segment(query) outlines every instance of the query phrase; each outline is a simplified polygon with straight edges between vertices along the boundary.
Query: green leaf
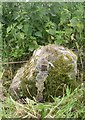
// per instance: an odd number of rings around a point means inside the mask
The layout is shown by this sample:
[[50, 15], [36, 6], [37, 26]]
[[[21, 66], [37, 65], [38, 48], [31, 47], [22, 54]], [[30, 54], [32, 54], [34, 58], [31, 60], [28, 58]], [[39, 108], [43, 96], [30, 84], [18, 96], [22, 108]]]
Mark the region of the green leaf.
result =
[[24, 33], [21, 32], [20, 34], [20, 38], [23, 39], [24, 39]]
[[13, 26], [9, 26], [7, 29], [7, 33], [9, 33], [11, 31], [12, 27]]
[[39, 47], [38, 46], [38, 45], [36, 41], [34, 40], [33, 42], [29, 43], [29, 51], [31, 51], [31, 52]]
[[14, 51], [11, 53], [14, 58], [17, 58], [22, 56], [23, 55], [23, 51], [25, 51], [21, 48], [20, 50], [19, 46], [16, 46], [16, 50], [15, 48]]
[[75, 17], [73, 17], [70, 21], [70, 26], [74, 27], [77, 26], [78, 22], [79, 24], [79, 19], [78, 19]]
[[64, 8], [62, 8], [62, 10], [60, 20], [60, 25], [61, 25], [65, 23], [67, 23], [71, 16], [71, 14], [69, 10]]
[[64, 34], [66, 32], [64, 31], [59, 31], [61, 30], [55, 32], [58, 34]]
[[62, 39], [58, 39], [54, 41], [54, 43], [60, 45], [64, 43], [65, 41]]
[[65, 33], [68, 35], [72, 35], [70, 34], [74, 31], [73, 30], [72, 28], [65, 28]]
[[54, 29], [48, 29], [50, 30], [46, 30], [46, 32], [52, 35], [55, 35], [56, 34], [56, 30]]
[[16, 33], [17, 40], [18, 39], [24, 39], [24, 33], [23, 32], [20, 32]]
[[78, 23], [77, 25], [79, 33], [80, 32], [84, 29], [84, 27], [83, 23]]
[[24, 31], [27, 35], [28, 31], [29, 24], [27, 23], [28, 24], [24, 24], [23, 33]]
[[23, 25], [21, 24], [17, 26], [18, 29], [22, 29]]
[[41, 37], [42, 39], [42, 33], [39, 31], [35, 33], [35, 36]]

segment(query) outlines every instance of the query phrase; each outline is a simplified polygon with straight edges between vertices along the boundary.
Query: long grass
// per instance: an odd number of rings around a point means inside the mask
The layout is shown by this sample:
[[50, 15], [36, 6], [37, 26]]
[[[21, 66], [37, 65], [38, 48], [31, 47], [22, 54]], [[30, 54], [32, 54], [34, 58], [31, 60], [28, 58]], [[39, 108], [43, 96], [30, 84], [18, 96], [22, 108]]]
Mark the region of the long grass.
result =
[[71, 91], [68, 86], [66, 90], [66, 95], [62, 97], [57, 97], [53, 98], [53, 101], [55, 102], [50, 103], [52, 102], [37, 103], [36, 101], [32, 100], [31, 100], [28, 98], [26, 98], [26, 102], [25, 104], [14, 101], [11, 96], [8, 96], [4, 102], [2, 104], [0, 103], [1, 108], [0, 109], [0, 114], [1, 118], [38, 118], [36, 119], [43, 118], [41, 119], [48, 118], [81, 118], [83, 120], [85, 117], [85, 111], [84, 100], [85, 96], [84, 95], [85, 89], [83, 85], [82, 83], [82, 85], [78, 87], [72, 92]]

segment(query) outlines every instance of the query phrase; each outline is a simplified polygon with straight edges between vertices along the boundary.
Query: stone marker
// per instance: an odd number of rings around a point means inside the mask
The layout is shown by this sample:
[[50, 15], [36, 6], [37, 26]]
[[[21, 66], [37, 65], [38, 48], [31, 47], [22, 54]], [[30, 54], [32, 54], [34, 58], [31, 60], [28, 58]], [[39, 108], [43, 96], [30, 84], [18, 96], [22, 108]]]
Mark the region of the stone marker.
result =
[[9, 91], [13, 98], [17, 100], [18, 99], [22, 98], [27, 97], [31, 99], [33, 99], [33, 97], [35, 97], [37, 101], [42, 101], [43, 98], [46, 101], [51, 101], [52, 97], [51, 96], [55, 97], [58, 96], [63, 96], [65, 93], [66, 87], [68, 86], [73, 90], [76, 88], [77, 84], [76, 80], [77, 66], [77, 56], [70, 50], [61, 46], [56, 45], [52, 44], [53, 45], [49, 45], [43, 46], [34, 51], [34, 52], [30, 60], [19, 69], [14, 77], [10, 86]]

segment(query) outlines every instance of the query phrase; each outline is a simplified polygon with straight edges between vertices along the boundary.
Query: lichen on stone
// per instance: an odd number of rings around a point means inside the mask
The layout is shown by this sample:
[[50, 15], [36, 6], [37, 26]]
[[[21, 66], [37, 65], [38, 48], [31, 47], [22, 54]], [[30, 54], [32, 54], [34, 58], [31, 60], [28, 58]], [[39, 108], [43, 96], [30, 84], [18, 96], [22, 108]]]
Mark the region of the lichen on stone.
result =
[[63, 89], [66, 88], [67, 84], [73, 90], [77, 85], [76, 79], [77, 67], [77, 56], [70, 50], [61, 46], [56, 45], [52, 44], [54, 45], [49, 45], [43, 46], [34, 51], [34, 52], [30, 60], [19, 69], [16, 74], [14, 78], [11, 83], [9, 91], [14, 98], [15, 98], [16, 94], [15, 96], [15, 92], [19, 98], [21, 94], [21, 97], [28, 97], [32, 100], [34, 96], [37, 100], [44, 98], [46, 102], [47, 101], [50, 101], [51, 97], [49, 96], [62, 96], [63, 94]]

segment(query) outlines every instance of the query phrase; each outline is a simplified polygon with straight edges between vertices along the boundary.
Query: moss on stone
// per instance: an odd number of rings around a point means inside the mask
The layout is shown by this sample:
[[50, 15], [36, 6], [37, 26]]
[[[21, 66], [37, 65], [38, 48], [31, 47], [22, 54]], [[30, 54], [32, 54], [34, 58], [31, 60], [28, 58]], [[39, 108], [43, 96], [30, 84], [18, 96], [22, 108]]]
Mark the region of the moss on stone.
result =
[[53, 97], [59, 96], [63, 96], [63, 94], [66, 94], [64, 93], [63, 93], [63, 89], [65, 93], [66, 86], [68, 85], [71, 89], [73, 91], [77, 85], [77, 83], [75, 77], [74, 78], [74, 79], [69, 76], [69, 72], [72, 72], [74, 69], [74, 64], [69, 65], [68, 67], [67, 62], [67, 61], [63, 59], [62, 55], [60, 60], [59, 58], [59, 62], [58, 60], [53, 63], [55, 67], [56, 68], [52, 68], [49, 72], [49, 74], [45, 82], [45, 89], [43, 95], [44, 93], [45, 100], [47, 100], [47, 101], [52, 99], [51, 96], [55, 96]]

